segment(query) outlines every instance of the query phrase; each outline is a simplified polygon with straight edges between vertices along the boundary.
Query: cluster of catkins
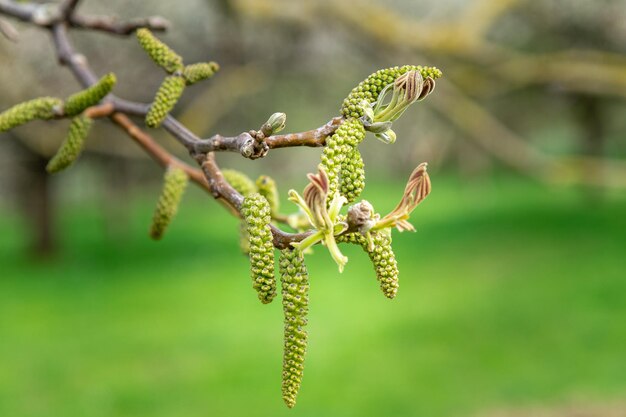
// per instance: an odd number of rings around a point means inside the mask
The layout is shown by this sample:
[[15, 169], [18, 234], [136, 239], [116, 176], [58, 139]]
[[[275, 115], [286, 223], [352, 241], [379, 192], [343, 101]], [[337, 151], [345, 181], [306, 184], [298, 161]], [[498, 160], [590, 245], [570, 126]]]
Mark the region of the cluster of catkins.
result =
[[80, 155], [84, 147], [85, 140], [90, 132], [93, 121], [85, 110], [97, 104], [110, 93], [116, 82], [116, 76], [111, 73], [104, 76], [92, 86], [71, 96], [64, 100], [53, 97], [42, 97], [18, 104], [0, 114], [0, 132], [4, 132], [34, 120], [49, 120], [57, 118], [68, 117], [72, 119], [67, 136], [55, 155], [51, 159], [46, 168], [49, 173], [56, 173], [70, 166]]
[[[434, 79], [441, 75], [438, 69], [418, 66], [404, 66], [381, 70], [373, 74], [356, 87], [345, 100], [342, 108], [343, 120], [332, 136], [328, 137], [321, 158], [320, 169], [324, 174], [322, 182], [327, 185], [326, 204], [330, 207], [338, 195], [347, 202], [355, 202], [365, 186], [364, 166], [358, 146], [364, 140], [367, 131], [391, 135], [391, 125], [410, 103], [425, 97], [434, 87]], [[262, 303], [270, 303], [276, 295], [276, 289], [274, 249], [271, 225], [274, 220], [285, 217], [279, 214], [279, 197], [275, 183], [270, 177], [262, 176], [255, 182], [241, 172], [233, 170], [223, 170], [224, 179], [244, 197], [241, 209], [242, 222], [240, 240], [242, 250], [249, 256], [253, 287]], [[301, 384], [307, 343], [306, 329], [309, 297], [309, 281], [303, 253], [298, 247], [281, 250], [278, 263], [281, 281], [281, 291], [284, 316], [284, 344], [282, 382], [282, 396], [288, 407], [293, 407]], [[349, 243], [361, 246], [370, 257], [382, 292], [387, 298], [394, 299], [398, 289], [398, 272], [397, 263], [391, 245], [391, 234], [388, 228], [341, 231], [335, 236], [336, 243]], [[315, 229], [315, 225], [294, 221], [295, 227], [303, 231]], [[381, 217], [369, 211], [361, 226]], [[389, 91], [394, 93], [389, 102], [381, 102]], [[340, 221], [345, 221], [347, 216], [339, 216]]]
[[[234, 170], [222, 170], [224, 177], [232, 187], [244, 196], [241, 208], [242, 221], [241, 248], [249, 256], [252, 284], [260, 301], [266, 305], [276, 297], [276, 289], [274, 248], [271, 223], [278, 215], [279, 197], [274, 180], [267, 176], [260, 176], [255, 182], [241, 172]], [[307, 337], [306, 327], [308, 308], [308, 275], [302, 252], [292, 247], [280, 251], [279, 268], [281, 276], [281, 290], [284, 319], [284, 346], [282, 384], [283, 399], [289, 408], [294, 407], [301, 383], [303, 371]]]
[[146, 125], [154, 128], [159, 127], [169, 113], [174, 107], [182, 95], [187, 86], [212, 77], [219, 69], [219, 65], [214, 62], [198, 63], [185, 66], [182, 57], [153, 35], [148, 29], [142, 28], [136, 32], [139, 43], [152, 60], [168, 74], [163, 81], [156, 94], [145, 119]]
[[[358, 199], [365, 186], [364, 164], [358, 147], [369, 131], [385, 143], [394, 143], [396, 136], [391, 127], [409, 105], [431, 93], [441, 72], [437, 68], [408, 65], [380, 70], [371, 75], [351, 91], [341, 107], [342, 122], [326, 142], [321, 158], [318, 176], [310, 175], [311, 183], [303, 198], [293, 191], [294, 201], [305, 211], [293, 216], [282, 216], [279, 212], [279, 197], [275, 181], [266, 175], [254, 181], [236, 170], [222, 170], [223, 178], [242, 195], [240, 235], [241, 250], [249, 257], [252, 285], [262, 303], [270, 303], [277, 293], [272, 222], [285, 221], [297, 230], [310, 232], [309, 245], [322, 241], [333, 254], [337, 243], [349, 243], [361, 246], [369, 255], [383, 294], [392, 300], [398, 291], [398, 268], [391, 244], [390, 228], [406, 221], [409, 211], [404, 208], [416, 206], [429, 192], [429, 181], [418, 199], [409, 186], [394, 216], [387, 215], [382, 219], [365, 200], [348, 209], [348, 216], [338, 214], [341, 207]], [[288, 407], [294, 407], [301, 384], [307, 343], [306, 329], [309, 297], [309, 280], [304, 258], [305, 246], [302, 241], [280, 251], [278, 266], [281, 278], [281, 292], [284, 317], [284, 344], [282, 382], [282, 396]], [[36, 119], [45, 120], [67, 117], [72, 119], [67, 138], [47, 166], [48, 172], [58, 172], [77, 160], [93, 122], [87, 109], [99, 103], [111, 92], [116, 80], [114, 74], [108, 74], [92, 86], [64, 100], [51, 97], [43, 97], [19, 104], [0, 114], [0, 133]], [[138, 42], [156, 64], [163, 68], [167, 75], [155, 95], [145, 119], [146, 126], [159, 127], [173, 108], [187, 86], [211, 77], [220, 68], [213, 62], [184, 65], [182, 58], [145, 28], [137, 31]], [[176, 212], [189, 179], [188, 173], [175, 163], [165, 171], [163, 188], [154, 213], [150, 234], [155, 239], [161, 238]], [[270, 135], [284, 127], [285, 117], [284, 113], [275, 113], [262, 128]], [[357, 213], [356, 229], [347, 230], [346, 218]], [[343, 260], [340, 270], [348, 259], [338, 255], [335, 260]], [[416, 170], [417, 176], [424, 173]]]

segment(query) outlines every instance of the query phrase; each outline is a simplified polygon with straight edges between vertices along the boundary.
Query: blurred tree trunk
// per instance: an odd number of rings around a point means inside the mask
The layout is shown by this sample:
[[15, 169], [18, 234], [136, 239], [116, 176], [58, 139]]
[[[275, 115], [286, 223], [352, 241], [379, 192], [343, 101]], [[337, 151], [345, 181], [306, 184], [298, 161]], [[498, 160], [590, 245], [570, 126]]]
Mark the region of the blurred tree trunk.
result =
[[29, 247], [31, 254], [39, 258], [50, 257], [56, 252], [57, 246], [54, 224], [54, 203], [50, 177], [45, 168], [49, 159], [44, 157], [27, 146], [17, 138], [14, 142], [21, 156], [23, 172], [15, 177], [15, 188], [18, 193], [18, 199], [28, 223], [30, 230], [30, 242]]
[[[574, 116], [580, 128], [580, 150], [581, 154], [602, 158], [605, 146], [605, 131], [603, 118], [601, 98], [592, 95], [580, 94], [574, 95]], [[600, 164], [593, 167], [595, 168], [587, 167], [585, 174], [593, 177], [595, 183], [601, 183], [603, 180], [604, 172]], [[598, 187], [585, 187], [585, 195], [589, 202], [599, 201], [602, 196], [602, 190]]]

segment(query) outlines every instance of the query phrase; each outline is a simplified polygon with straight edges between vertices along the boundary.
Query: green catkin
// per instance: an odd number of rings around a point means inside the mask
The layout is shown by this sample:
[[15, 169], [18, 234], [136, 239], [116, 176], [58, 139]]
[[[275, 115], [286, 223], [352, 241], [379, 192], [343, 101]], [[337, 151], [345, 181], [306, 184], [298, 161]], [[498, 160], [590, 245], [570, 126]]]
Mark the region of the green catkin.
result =
[[279, 265], [281, 276], [284, 319], [284, 343], [282, 385], [282, 396], [287, 406], [291, 408], [295, 405], [298, 392], [300, 388], [303, 374], [304, 360], [307, 344], [307, 333], [304, 327], [307, 325], [309, 282], [303, 254], [299, 250], [286, 249], [281, 251]]
[[150, 30], [143, 28], [136, 31], [137, 38], [141, 46], [156, 64], [160, 66], [170, 73], [183, 70], [183, 61], [181, 57], [161, 41], [154, 36]]
[[341, 194], [347, 198], [348, 203], [352, 203], [359, 197], [365, 186], [365, 179], [364, 164], [358, 148], [353, 148], [345, 159], [341, 169]]
[[148, 127], [155, 128], [160, 126], [165, 119], [167, 115], [174, 107], [185, 89], [186, 84], [185, 79], [181, 76], [173, 75], [165, 78], [156, 94], [145, 120]]
[[280, 206], [280, 199], [277, 186], [275, 180], [270, 177], [266, 175], [261, 175], [256, 181], [256, 186], [260, 194], [265, 197], [269, 204], [272, 215], [278, 214]]
[[397, 77], [409, 71], [414, 70], [420, 72], [423, 78], [430, 77], [434, 79], [440, 78], [442, 74], [440, 70], [434, 67], [429, 67], [409, 65], [399, 67], [395, 67], [379, 70], [369, 76], [356, 87], [355, 87], [344, 101], [340, 112], [346, 117], [360, 118], [363, 114], [363, 110], [361, 104], [364, 100], [371, 104], [377, 100], [380, 93], [384, 87], [394, 82]]
[[42, 97], [18, 104], [8, 109], [0, 114], [0, 132], [6, 131], [36, 119], [41, 119], [45, 120], [52, 119], [55, 115], [55, 108], [60, 108], [62, 102], [60, 99], [51, 97]]
[[274, 253], [273, 238], [270, 226], [271, 218], [269, 203], [263, 196], [257, 193], [253, 193], [245, 197], [241, 207], [241, 212], [246, 224], [246, 229], [249, 235], [249, 256], [251, 268], [251, 275], [253, 283], [253, 288], [257, 291], [259, 300], [265, 304], [270, 303], [276, 295], [276, 283], [274, 275]]
[[[239, 171], [231, 169], [223, 169], [222, 172], [225, 180], [238, 192], [244, 196], [257, 192], [256, 184], [245, 174]], [[243, 254], [248, 255], [250, 249], [249, 234], [248, 234], [245, 222], [241, 222], [239, 229], [239, 245]]]
[[184, 68], [183, 72], [183, 76], [185, 79], [188, 86], [195, 83], [209, 78], [213, 76], [219, 69], [219, 65], [214, 62], [209, 62], [207, 63], [198, 63], [189, 65]]
[[370, 246], [366, 238], [361, 233], [349, 233], [342, 235], [336, 237], [337, 242], [351, 243], [360, 245], [368, 254], [373, 264], [380, 287], [383, 293], [387, 298], [392, 299], [397, 295], [399, 285], [398, 280], [399, 273], [394, 253], [391, 244], [392, 240], [390, 235], [382, 231], [380, 232], [371, 232], [372, 245]]
[[92, 119], [84, 115], [79, 115], [72, 120], [67, 137], [66, 138], [57, 152], [48, 163], [46, 167], [47, 172], [52, 173], [58, 172], [70, 166], [80, 155], [84, 146], [85, 140], [88, 135], [93, 123]]
[[239, 227], [239, 245], [241, 252], [245, 255], [249, 255], [250, 249], [250, 237], [247, 231], [247, 227], [245, 222], [240, 222]]
[[339, 190], [339, 182], [343, 164], [347, 157], [358, 145], [365, 138], [365, 130], [360, 120], [351, 118], [342, 123], [338, 128], [333, 135], [328, 138], [321, 157], [321, 164], [328, 176], [329, 182], [329, 195], [332, 196]]
[[166, 229], [177, 212], [182, 196], [189, 181], [188, 175], [182, 169], [175, 167], [169, 167], [164, 174], [164, 184], [153, 216], [153, 220], [150, 231], [150, 235], [153, 239], [157, 240], [161, 239]]
[[106, 95], [110, 93], [116, 82], [116, 77], [113, 73], [109, 73], [101, 78], [98, 82], [90, 87], [71, 96], [66, 100], [63, 109], [66, 116], [74, 116], [79, 114], [89, 107], [98, 104]]
[[224, 178], [234, 189], [245, 197], [250, 194], [257, 192], [257, 188], [254, 182], [245, 174], [239, 171], [232, 169], [223, 169], [222, 172]]

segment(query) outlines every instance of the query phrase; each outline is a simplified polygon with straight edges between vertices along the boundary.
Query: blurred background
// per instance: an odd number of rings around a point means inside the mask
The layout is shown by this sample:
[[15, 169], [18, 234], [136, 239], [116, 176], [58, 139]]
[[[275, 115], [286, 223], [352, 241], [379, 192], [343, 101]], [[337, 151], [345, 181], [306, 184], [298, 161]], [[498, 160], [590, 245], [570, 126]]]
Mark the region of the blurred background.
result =
[[[163, 242], [149, 241], [148, 230], [163, 173], [114, 124], [99, 122], [89, 141], [89, 150], [72, 170], [50, 177], [43, 169], [65, 135], [68, 122], [33, 123], [0, 136], [0, 416], [8, 416], [372, 416], [626, 416], [626, 91], [626, 0], [437, 0], [202, 0], [133, 2], [84, 0], [80, 11], [130, 18], [157, 14], [172, 21], [172, 30], [160, 36], [189, 62], [217, 60], [222, 68], [216, 77], [187, 91], [174, 114], [198, 135], [235, 134], [258, 127], [276, 110], [288, 113], [287, 132], [319, 127], [337, 114], [342, 100], [358, 82], [379, 68], [405, 64], [437, 65], [444, 74], [432, 96], [410, 108], [394, 126], [399, 140], [386, 146], [370, 135], [361, 146], [368, 175], [364, 196], [383, 214], [396, 205], [411, 169], [427, 160], [433, 185], [432, 195], [412, 214], [417, 233], [395, 234], [394, 245], [401, 272], [399, 296], [391, 302], [381, 295], [367, 256], [354, 246], [344, 248], [351, 261], [341, 276], [325, 251], [319, 250], [308, 259], [311, 279], [309, 346], [302, 389], [295, 409], [287, 410], [280, 397], [282, 314], [279, 302], [261, 306], [250, 286], [247, 261], [238, 250], [238, 222], [202, 191], [191, 187]], [[65, 96], [79, 89], [67, 70], [57, 66], [47, 33], [18, 23], [19, 43], [0, 38], [0, 109], [39, 95]], [[76, 31], [71, 36], [100, 75], [113, 70], [118, 76], [117, 94], [124, 98], [150, 102], [163, 76], [133, 39]], [[288, 188], [301, 190], [319, 160], [319, 148], [275, 150], [262, 160], [248, 161], [236, 155], [217, 155], [221, 166], [276, 177], [284, 199]], [[158, 140], [183, 159], [186, 153], [164, 132], [152, 131]]]

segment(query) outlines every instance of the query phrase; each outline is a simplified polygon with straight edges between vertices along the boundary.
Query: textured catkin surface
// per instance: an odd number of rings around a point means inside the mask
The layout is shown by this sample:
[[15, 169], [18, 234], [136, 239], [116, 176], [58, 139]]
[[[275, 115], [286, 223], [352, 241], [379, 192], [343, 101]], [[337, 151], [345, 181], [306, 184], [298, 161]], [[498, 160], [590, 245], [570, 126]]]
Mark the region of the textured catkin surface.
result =
[[181, 76], [173, 75], [165, 78], [155, 96], [154, 100], [146, 117], [146, 125], [153, 128], [159, 127], [166, 117], [169, 112], [173, 109], [184, 90], [186, 85], [185, 79]]
[[266, 175], [261, 175], [256, 181], [255, 183], [259, 193], [266, 198], [270, 206], [270, 210], [273, 215], [278, 213], [280, 208], [280, 199], [276, 183], [274, 179]]
[[391, 236], [384, 232], [371, 232], [372, 242], [372, 246], [370, 247], [366, 238], [361, 233], [350, 233], [342, 235], [336, 237], [337, 242], [358, 244], [367, 252], [374, 267], [377, 279], [379, 281], [380, 287], [383, 293], [387, 298], [392, 299], [397, 295], [399, 284], [398, 277], [399, 273], [395, 256], [391, 245], [392, 241]]
[[440, 70], [434, 67], [429, 67], [409, 65], [398, 67], [399, 66], [379, 70], [369, 76], [356, 87], [355, 87], [344, 101], [341, 110], [342, 114], [346, 117], [360, 118], [363, 114], [363, 110], [361, 104], [364, 100], [371, 104], [375, 102], [383, 88], [394, 82], [397, 77], [409, 71], [414, 70], [419, 72], [425, 78], [430, 77], [434, 79], [440, 78], [442, 74]]
[[85, 141], [90, 131], [93, 124], [93, 120], [85, 115], [81, 115], [74, 118], [71, 123], [68, 134], [66, 138], [56, 153], [46, 166], [46, 170], [50, 173], [55, 173], [69, 167], [80, 155], [84, 146]]
[[286, 249], [281, 251], [279, 263], [281, 276], [284, 318], [284, 348], [283, 357], [282, 390], [283, 399], [288, 407], [292, 408], [295, 404], [297, 395], [301, 385], [307, 344], [307, 334], [305, 327], [307, 323], [309, 283], [307, 270], [302, 252], [296, 250]]
[[[343, 122], [331, 137], [327, 138], [326, 143], [321, 158], [321, 164], [327, 174], [329, 182], [329, 196], [335, 194], [340, 188], [340, 177], [344, 163], [365, 137], [365, 130], [360, 120], [352, 118]], [[346, 183], [344, 189], [349, 185], [350, 178], [346, 178]]]
[[116, 78], [114, 74], [110, 73], [101, 78], [97, 83], [92, 86], [69, 97], [64, 104], [64, 113], [68, 116], [74, 116], [81, 113], [88, 107], [98, 104], [106, 95], [110, 93], [116, 82]]
[[276, 295], [276, 281], [274, 275], [274, 250], [272, 233], [270, 226], [271, 218], [269, 205], [266, 199], [258, 193], [254, 193], [245, 197], [241, 208], [241, 212], [246, 224], [246, 230], [249, 236], [249, 256], [253, 288], [257, 291], [259, 300], [265, 304], [270, 303]]
[[184, 68], [183, 73], [183, 77], [185, 78], [187, 85], [190, 85], [212, 77], [219, 69], [219, 65], [214, 62], [209, 62], [207, 63], [198, 63], [189, 65]]
[[170, 73], [183, 70], [183, 61], [181, 57], [161, 41], [154, 36], [148, 29], [143, 28], [136, 31], [136, 36], [141, 46], [156, 64], [160, 66]]
[[55, 107], [63, 105], [60, 99], [52, 97], [42, 97], [22, 103], [16, 105], [8, 109], [0, 114], [0, 132], [7, 131], [15, 127], [19, 126], [36, 119], [41, 119], [46, 120], [54, 117], [54, 111]]
[[[257, 192], [257, 188], [254, 182], [244, 173], [233, 169], [223, 169], [222, 172], [225, 180], [238, 192], [244, 196]], [[240, 249], [243, 254], [248, 255], [250, 250], [250, 239], [245, 222], [246, 221], [240, 222], [239, 233], [239, 243]]]
[[257, 188], [254, 182], [245, 174], [239, 171], [232, 169], [223, 169], [222, 174], [224, 178], [234, 189], [245, 197], [246, 196], [252, 193], [257, 192]]
[[186, 173], [181, 168], [170, 168], [165, 171], [163, 188], [154, 213], [150, 234], [153, 239], [161, 239], [166, 229], [177, 212], [179, 204], [189, 179]]
[[365, 178], [364, 163], [358, 148], [355, 147], [347, 154], [344, 162], [342, 165], [340, 173], [340, 191], [347, 199], [349, 203], [355, 202], [362, 192], [365, 186]]

